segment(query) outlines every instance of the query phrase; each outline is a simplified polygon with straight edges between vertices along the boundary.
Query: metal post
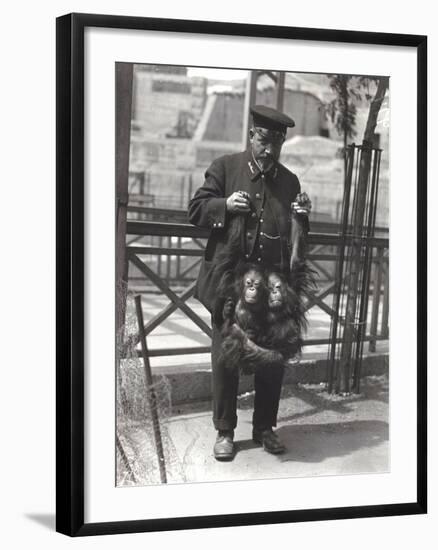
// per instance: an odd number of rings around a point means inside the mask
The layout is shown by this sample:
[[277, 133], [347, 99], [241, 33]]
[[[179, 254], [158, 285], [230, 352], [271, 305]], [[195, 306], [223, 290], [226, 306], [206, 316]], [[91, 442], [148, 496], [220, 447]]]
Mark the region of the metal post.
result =
[[[160, 278], [161, 277], [161, 273], [162, 257], [160, 253], [157, 257], [157, 274]], [[163, 238], [164, 237], [160, 236], [158, 238], [158, 247], [161, 248], [163, 247]]]
[[133, 66], [129, 63], [116, 63], [116, 201], [116, 233], [115, 237], [116, 247], [116, 283], [115, 290], [116, 312], [116, 344], [115, 348], [116, 360], [116, 370], [117, 382], [120, 389], [121, 408], [125, 408], [125, 395], [122, 387], [121, 364], [121, 350], [123, 346], [128, 274], [128, 262], [126, 256], [126, 240], [129, 170], [129, 160], [131, 121]]
[[[168, 285], [170, 285], [171, 277], [171, 262], [172, 258], [170, 254], [164, 257], [166, 257], [166, 280]], [[172, 238], [170, 235], [167, 240], [168, 245], [167, 245], [170, 250], [172, 247]]]
[[383, 288], [383, 303], [382, 318], [381, 335], [384, 339], [389, 337], [389, 326], [388, 328], [389, 311], [389, 263], [388, 259], [384, 259], [385, 270]]
[[283, 112], [284, 106], [285, 83], [285, 72], [278, 72], [277, 88], [276, 105], [277, 110]]
[[331, 393], [333, 389], [335, 374], [336, 360], [337, 336], [340, 314], [342, 287], [346, 247], [346, 235], [347, 231], [351, 196], [351, 186], [355, 155], [354, 143], [345, 153], [347, 161], [347, 169], [345, 173], [344, 188], [344, 193], [342, 209], [342, 225], [340, 238], [339, 259], [336, 265], [335, 275], [336, 287], [334, 299], [334, 315], [332, 319], [331, 332], [331, 341], [328, 365], [328, 392]]
[[[339, 392], [359, 391], [364, 338], [367, 318], [369, 286], [372, 255], [370, 241], [374, 234], [378, 189], [380, 158], [381, 149], [373, 149], [367, 141], [361, 146], [352, 145], [347, 147], [345, 188], [343, 201], [341, 243], [336, 275], [336, 287], [331, 328], [331, 340], [328, 367], [328, 390]], [[341, 343], [339, 354], [337, 344], [340, 339]], [[338, 325], [341, 318], [344, 326]], [[340, 328], [341, 335], [337, 334]]]
[[133, 66], [131, 63], [116, 63], [116, 294], [117, 311], [116, 316], [116, 326], [119, 335], [125, 321], [127, 272], [126, 249], [126, 231], [128, 196], [129, 162], [131, 122]]
[[358, 287], [361, 272], [362, 230], [366, 205], [366, 201], [372, 153], [371, 144], [364, 142], [360, 149], [360, 166], [353, 207], [352, 242], [351, 251], [350, 276], [348, 282], [346, 312], [346, 322], [340, 360], [339, 375], [337, 383], [337, 390], [348, 393], [350, 389], [351, 362], [353, 343], [355, 339], [355, 323], [357, 307]]
[[188, 184], [188, 188], [187, 203], [190, 201], [193, 195], [193, 176], [191, 172], [189, 175]]
[[377, 334], [378, 318], [380, 301], [382, 278], [382, 261], [383, 253], [382, 249], [378, 249], [374, 272], [373, 291], [372, 313], [371, 320], [370, 333], [371, 339], [369, 343], [369, 352], [376, 352], [376, 338]]
[[136, 295], [135, 300], [137, 319], [145, 374], [146, 388], [146, 393], [152, 419], [153, 429], [159, 467], [160, 473], [160, 478], [162, 483], [167, 483], [165, 463], [161, 433], [158, 415], [157, 400], [156, 394], [153, 387], [153, 382], [151, 369], [149, 360], [144, 324], [143, 314], [140, 295]]
[[374, 157], [372, 179], [368, 204], [367, 227], [364, 251], [364, 259], [362, 281], [362, 286], [360, 294], [360, 310], [358, 327], [356, 337], [356, 345], [353, 378], [353, 390], [356, 394], [360, 392], [360, 385], [364, 339], [366, 335], [366, 328], [368, 313], [369, 292], [372, 261], [372, 249], [370, 245], [370, 240], [373, 235], [374, 237], [378, 187], [379, 151], [374, 149], [373, 156]]
[[249, 145], [249, 129], [251, 125], [251, 121], [250, 108], [256, 103], [258, 71], [250, 71], [247, 78], [247, 82], [245, 98], [244, 106], [243, 121], [243, 134], [242, 138], [243, 146], [246, 149]]
[[[181, 264], [181, 256], [179, 255], [177, 255], [176, 260], [176, 280], [178, 281], [180, 280]], [[177, 237], [177, 248], [180, 250], [182, 247], [182, 241], [181, 237]]]

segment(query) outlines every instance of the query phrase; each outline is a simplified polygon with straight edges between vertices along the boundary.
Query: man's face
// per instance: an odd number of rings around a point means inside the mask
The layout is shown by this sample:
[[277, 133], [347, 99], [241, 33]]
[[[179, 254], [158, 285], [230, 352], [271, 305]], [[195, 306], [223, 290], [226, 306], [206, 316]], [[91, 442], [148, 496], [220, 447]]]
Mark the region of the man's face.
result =
[[255, 159], [263, 165], [265, 166], [270, 164], [273, 160], [278, 161], [285, 138], [284, 135], [279, 132], [258, 127], [254, 127], [250, 129], [250, 141], [253, 154]]

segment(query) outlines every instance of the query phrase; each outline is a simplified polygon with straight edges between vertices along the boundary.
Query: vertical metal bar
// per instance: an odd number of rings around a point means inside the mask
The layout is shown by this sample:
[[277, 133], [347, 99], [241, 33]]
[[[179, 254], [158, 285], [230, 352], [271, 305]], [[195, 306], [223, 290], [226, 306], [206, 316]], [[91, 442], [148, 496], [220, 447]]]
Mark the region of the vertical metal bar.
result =
[[[389, 333], [388, 328], [389, 304], [389, 259], [386, 263], [386, 272], [384, 275], [385, 278], [383, 283], [384, 285], [384, 292], [382, 300], [383, 302], [382, 320], [381, 331], [386, 331], [386, 336], [387, 338]], [[377, 185], [375, 202], [376, 202], [374, 218], [374, 225], [375, 223], [377, 208], [377, 199], [378, 185], [380, 173], [380, 166], [382, 151], [381, 149], [378, 149]], [[383, 248], [381, 251], [381, 257], [382, 271], [385, 260], [383, 254]]]
[[[137, 79], [133, 79], [132, 86], [132, 103], [131, 116], [132, 120], [136, 121], [138, 117], [138, 83]], [[133, 72], [135, 68], [135, 65], [132, 65]]]
[[285, 72], [281, 71], [278, 74], [277, 85], [276, 106], [277, 110], [278, 110], [282, 112], [284, 108], [285, 83]]
[[191, 199], [193, 195], [193, 176], [191, 172], [189, 175], [188, 185], [188, 189], [187, 204], [188, 204]]
[[116, 319], [116, 341], [115, 350], [116, 364], [115, 364], [117, 383], [120, 390], [120, 405], [122, 409], [126, 406], [122, 386], [121, 361], [121, 352], [123, 344], [128, 280], [128, 261], [126, 255], [126, 236], [129, 175], [129, 162], [132, 104], [133, 65], [129, 63], [116, 63], [116, 191], [116, 234], [115, 238], [116, 246], [116, 283], [115, 287]]
[[[161, 279], [161, 273], [162, 259], [161, 254], [158, 254], [157, 259], [157, 274]], [[160, 236], [158, 238], [158, 247], [161, 248], [163, 247], [163, 238], [164, 237]]]
[[383, 299], [382, 320], [381, 335], [384, 339], [389, 337], [389, 329], [388, 325], [389, 315], [389, 261], [386, 259], [384, 259], [385, 275], [384, 273], [383, 292]]
[[128, 196], [129, 162], [131, 122], [133, 67], [132, 63], [116, 63], [116, 206], [116, 302], [117, 306], [116, 317], [116, 328], [119, 335], [125, 320], [127, 275], [126, 264], [126, 231]]
[[126, 397], [124, 389], [122, 386], [121, 358], [122, 360], [121, 350], [123, 349], [125, 336], [124, 324], [126, 309], [127, 291], [129, 272], [129, 262], [126, 254], [124, 257], [125, 263], [121, 281], [116, 289], [117, 328], [116, 341], [116, 365], [117, 383], [120, 390], [121, 403], [120, 404], [123, 411], [126, 406]]
[[342, 223], [340, 239], [339, 254], [339, 259], [336, 265], [335, 277], [336, 283], [336, 287], [334, 297], [334, 315], [332, 319], [331, 332], [331, 340], [330, 355], [328, 365], [328, 391], [330, 394], [333, 390], [333, 386], [337, 345], [336, 343], [339, 319], [339, 311], [341, 303], [341, 293], [344, 269], [345, 252], [349, 210], [350, 205], [351, 187], [353, 169], [355, 154], [355, 147], [354, 144], [345, 151], [346, 156], [348, 152], [347, 165], [347, 170], [345, 174], [344, 191], [344, 195], [342, 209]]
[[144, 195], [146, 194], [145, 187], [145, 174], [146, 173], [142, 172], [138, 174], [139, 189], [139, 193], [140, 195]]
[[345, 267], [344, 269], [345, 275], [340, 293], [342, 315], [344, 319], [344, 323], [341, 329], [341, 342], [338, 351], [338, 362], [336, 370], [335, 388], [335, 392], [339, 394], [342, 386], [342, 391], [347, 391], [344, 386], [345, 370], [346, 366], [349, 368], [350, 361], [346, 365], [342, 361], [342, 357], [344, 350], [346, 337], [350, 339], [350, 348], [352, 344], [352, 335], [348, 335], [347, 324], [348, 320], [346, 315], [347, 309], [347, 305], [351, 305], [348, 300], [351, 284], [352, 275], [351, 271], [352, 267], [352, 234], [353, 222], [356, 210], [360, 158], [362, 153], [361, 147], [354, 145], [352, 150], [354, 151], [351, 178], [350, 203], [347, 215], [347, 224], [345, 230]]
[[366, 232], [364, 257], [363, 274], [360, 305], [359, 323], [357, 333], [357, 341], [355, 361], [355, 366], [353, 376], [353, 391], [358, 394], [360, 390], [360, 384], [364, 338], [366, 334], [366, 325], [368, 309], [372, 250], [370, 246], [370, 239], [374, 236], [375, 228], [377, 188], [378, 184], [378, 167], [379, 159], [378, 152], [374, 151], [372, 158], [373, 166], [371, 183], [368, 201], [367, 230]]
[[[374, 201], [374, 207], [373, 224], [375, 228], [377, 209], [378, 185], [380, 172], [380, 166], [381, 156], [382, 150], [378, 149], [376, 152], [377, 158], [377, 162], [376, 185], [376, 191]], [[374, 351], [376, 346], [376, 342], [371, 341], [369, 348], [370, 351]], [[383, 250], [381, 248], [379, 257], [381, 262], [383, 258]], [[378, 305], [380, 301], [380, 287], [379, 285], [378, 298]], [[377, 323], [378, 317], [378, 310], [377, 312], [376, 323]], [[370, 325], [370, 332], [372, 335], [372, 329]], [[374, 294], [373, 296], [373, 304], [374, 302]], [[380, 251], [375, 251], [378, 252]]]
[[379, 248], [377, 251], [377, 255], [374, 272], [373, 294], [372, 311], [370, 333], [371, 338], [369, 344], [369, 352], [376, 352], [376, 341], [375, 336], [377, 336], [377, 331], [378, 319], [380, 300], [382, 277], [382, 259], [383, 251]]
[[[145, 191], [149, 196], [151, 193], [151, 173], [150, 171], [148, 172], [145, 171], [144, 176], [145, 174], [145, 181], [146, 185], [145, 187]], [[152, 206], [154, 206], [154, 202], [153, 202]], [[154, 200], [154, 198], [152, 199]]]
[[[171, 274], [171, 266], [172, 258], [170, 255], [166, 255], [166, 280], [168, 285], [170, 286]], [[167, 240], [169, 250], [172, 246], [172, 238], [170, 235]]]
[[[139, 188], [138, 192], [141, 197], [139, 202], [139, 206], [143, 205], [147, 206], [147, 204], [145, 200], [144, 200], [146, 192], [145, 191], [145, 175], [143, 171], [142, 173], [138, 174], [137, 180], [138, 179]], [[141, 220], [143, 216], [141, 212], [140, 211], [137, 215], [137, 219]]]
[[137, 318], [145, 375], [147, 400], [149, 405], [152, 421], [155, 442], [160, 474], [161, 483], [167, 483], [167, 479], [164, 454], [159, 419], [158, 414], [157, 399], [153, 384], [152, 374], [149, 359], [144, 326], [143, 314], [140, 295], [135, 295], [135, 301]]
[[340, 365], [340, 375], [339, 384], [343, 392], [350, 392], [350, 382], [352, 351], [355, 333], [355, 321], [357, 308], [358, 290], [361, 268], [361, 254], [362, 244], [360, 235], [363, 225], [369, 177], [371, 165], [371, 160], [372, 150], [370, 144], [365, 142], [361, 147], [360, 165], [358, 183], [356, 190], [357, 200], [355, 200], [355, 206], [353, 218], [352, 237], [351, 268], [347, 294], [346, 319], [343, 342], [341, 350]]
[[[176, 278], [178, 282], [180, 278], [181, 266], [181, 256], [177, 255], [176, 260]], [[180, 249], [182, 248], [182, 241], [181, 237], [178, 237], [177, 240], [177, 248]]]
[[179, 206], [180, 209], [185, 209], [184, 199], [186, 187], [185, 182], [186, 184], [187, 178], [187, 174], [183, 174], [181, 177], [180, 193]]
[[245, 149], [249, 146], [249, 129], [251, 126], [251, 119], [250, 108], [256, 103], [257, 87], [258, 71], [250, 71], [247, 78], [247, 83], [245, 97], [243, 117], [243, 127], [242, 142]]

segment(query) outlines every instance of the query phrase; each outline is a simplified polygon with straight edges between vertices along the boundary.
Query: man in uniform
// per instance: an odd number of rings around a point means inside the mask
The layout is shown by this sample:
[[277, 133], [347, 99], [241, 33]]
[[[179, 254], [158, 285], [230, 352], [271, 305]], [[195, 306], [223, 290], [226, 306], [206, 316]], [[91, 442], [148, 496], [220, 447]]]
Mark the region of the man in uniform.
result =
[[[294, 121], [286, 115], [274, 109], [261, 105], [252, 107], [253, 125], [250, 130], [250, 146], [245, 152], [223, 156], [215, 160], [205, 173], [205, 182], [190, 201], [188, 213], [190, 222], [197, 226], [212, 229], [198, 278], [195, 295], [211, 313], [218, 281], [215, 275], [215, 259], [231, 242], [230, 221], [236, 216], [242, 216], [243, 248], [242, 253], [246, 261], [266, 266], [277, 271], [287, 272], [290, 253], [288, 246], [290, 231], [291, 207], [306, 217], [311, 206], [304, 208], [294, 201], [300, 192], [298, 177], [278, 162], [288, 127], [294, 127]], [[238, 376], [235, 371], [219, 368], [217, 359], [221, 352], [221, 337], [219, 329], [212, 320], [212, 366], [213, 422], [218, 433], [214, 447], [214, 455], [217, 460], [231, 460], [234, 456], [234, 429], [237, 423], [236, 410], [237, 406]], [[276, 424], [284, 367], [274, 365], [255, 373], [254, 385], [255, 391], [253, 422], [253, 440], [262, 445], [265, 450], [273, 454], [282, 453], [286, 449], [273, 430]]]

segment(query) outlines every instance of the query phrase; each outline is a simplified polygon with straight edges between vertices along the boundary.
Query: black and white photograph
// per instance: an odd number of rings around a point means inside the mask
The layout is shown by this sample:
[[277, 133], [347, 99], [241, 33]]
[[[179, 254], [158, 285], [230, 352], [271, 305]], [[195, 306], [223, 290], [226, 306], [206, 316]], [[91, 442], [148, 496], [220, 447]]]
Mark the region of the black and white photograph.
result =
[[275, 66], [258, 69], [151, 64], [115, 62], [116, 122], [115, 333], [116, 351], [115, 486], [129, 488], [153, 485], [390, 473], [390, 267], [390, 194], [391, 80], [388, 74], [333, 74], [278, 71]]
[[8, 3], [2, 31], [2, 247], [4, 264], [2, 284], [2, 547], [56, 549], [171, 548], [196, 550], [261, 549], [273, 547], [337, 550], [433, 548], [438, 517], [438, 448], [434, 421], [438, 414], [433, 343], [438, 324], [435, 315], [438, 217], [433, 210], [438, 198], [436, 152], [437, 26], [430, 4], [423, 0], [404, 10], [376, 0], [358, 4], [345, 0], [269, 4], [260, 0], [211, 2], [164, 0], [154, 2], [78, 0], [38, 3]]

